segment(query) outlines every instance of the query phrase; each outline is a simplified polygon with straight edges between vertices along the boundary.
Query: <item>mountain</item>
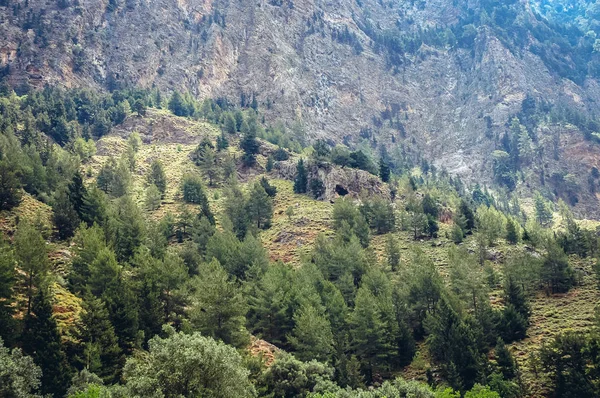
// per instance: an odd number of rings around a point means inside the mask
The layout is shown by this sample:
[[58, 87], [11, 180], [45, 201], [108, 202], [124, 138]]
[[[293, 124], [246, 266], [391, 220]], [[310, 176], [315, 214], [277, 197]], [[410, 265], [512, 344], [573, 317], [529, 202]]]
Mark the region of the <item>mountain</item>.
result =
[[0, 396], [96, 397], [155, 396], [363, 398], [416, 396], [434, 398], [600, 397], [599, 315], [600, 289], [600, 155], [600, 124], [596, 107], [600, 74], [600, 6], [588, 0], [434, 0], [430, 1], [350, 0], [230, 0], [0, 0], [0, 381]]
[[[517, 189], [524, 197], [537, 189], [570, 202], [581, 217], [600, 217], [591, 168], [598, 165], [596, 105], [600, 98], [600, 56], [594, 50], [596, 22], [594, 3], [557, 1], [368, 1], [260, 0], [256, 1], [160, 0], [63, 0], [56, 2], [3, 0], [0, 9], [0, 61], [9, 82], [17, 88], [39, 87], [46, 83], [111, 89], [134, 86], [186, 91], [197, 97], [225, 98], [233, 104], [249, 105], [254, 99], [269, 121], [282, 121], [289, 127], [297, 120], [309, 139], [373, 148], [384, 146], [392, 154], [419, 162], [421, 158], [469, 182], [512, 186], [520, 179]], [[528, 160], [517, 160], [509, 138], [511, 119], [517, 115], [533, 140], [532, 154]], [[511, 154], [509, 179], [500, 170], [497, 149]]]

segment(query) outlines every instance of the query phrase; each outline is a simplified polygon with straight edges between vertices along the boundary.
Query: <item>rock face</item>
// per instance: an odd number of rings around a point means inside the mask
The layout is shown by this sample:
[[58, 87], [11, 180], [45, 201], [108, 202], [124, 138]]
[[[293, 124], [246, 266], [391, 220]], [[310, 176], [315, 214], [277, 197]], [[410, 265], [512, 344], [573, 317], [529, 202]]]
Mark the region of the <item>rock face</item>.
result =
[[[389, 187], [381, 182], [379, 178], [365, 171], [351, 168], [343, 168], [326, 163], [320, 164], [311, 163], [307, 165], [309, 184], [312, 179], [319, 178], [325, 187], [325, 191], [321, 199], [332, 200], [344, 196], [348, 196], [356, 198], [363, 194], [370, 196], [376, 195], [386, 198], [390, 198], [390, 194]], [[292, 161], [277, 162], [274, 166], [275, 173], [280, 178], [291, 180], [295, 180], [296, 170], [296, 164]]]
[[[388, 1], [262, 0], [123, 0], [0, 0], [0, 65], [14, 87], [26, 83], [39, 87], [48, 82], [74, 86], [87, 85], [110, 89], [133, 84], [148, 87], [155, 85], [166, 92], [175, 89], [189, 91], [199, 97], [225, 97], [235, 104], [254, 95], [268, 120], [302, 121], [310, 139], [323, 138], [332, 143], [346, 142], [353, 146], [366, 138], [372, 146], [385, 145], [390, 152], [404, 150], [416, 158], [425, 158], [470, 182], [491, 183], [493, 178], [492, 152], [496, 149], [510, 119], [521, 110], [523, 100], [529, 96], [552, 104], [560, 101], [587, 115], [600, 100], [598, 81], [590, 78], [577, 84], [560, 76], [532, 50], [539, 44], [529, 30], [522, 31], [524, 45], [516, 49], [506, 44], [506, 40], [486, 25], [478, 26], [470, 46], [430, 45], [421, 43], [395, 59], [378, 38], [395, 28], [407, 38], [428, 27], [439, 32], [482, 10], [477, 0]], [[598, 146], [582, 140], [580, 132], [549, 123], [537, 132], [543, 142], [557, 142], [558, 159], [549, 155], [532, 165], [523, 192], [542, 187], [539, 175], [557, 172], [573, 175], [582, 189], [576, 210], [582, 215], [599, 215], [597, 198], [587, 189], [590, 167], [599, 165]], [[527, 1], [521, 0], [512, 4], [524, 26], [535, 26], [540, 23], [532, 14]]]

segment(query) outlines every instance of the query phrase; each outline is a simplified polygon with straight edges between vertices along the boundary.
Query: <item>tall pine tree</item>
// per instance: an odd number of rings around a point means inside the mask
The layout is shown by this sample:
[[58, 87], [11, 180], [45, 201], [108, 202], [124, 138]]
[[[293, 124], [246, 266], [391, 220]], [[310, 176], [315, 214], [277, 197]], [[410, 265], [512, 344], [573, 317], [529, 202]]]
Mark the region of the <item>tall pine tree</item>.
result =
[[31, 355], [35, 363], [42, 369], [42, 393], [58, 397], [64, 396], [66, 392], [70, 378], [70, 370], [66, 360], [56, 322], [52, 313], [52, 308], [49, 298], [49, 294], [46, 288], [40, 288], [34, 298], [32, 305], [31, 312], [25, 317], [24, 326], [23, 346], [27, 354]]
[[294, 181], [294, 193], [302, 194], [307, 192], [308, 186], [308, 178], [307, 171], [304, 164], [304, 160], [301, 158], [297, 164], [296, 175]]

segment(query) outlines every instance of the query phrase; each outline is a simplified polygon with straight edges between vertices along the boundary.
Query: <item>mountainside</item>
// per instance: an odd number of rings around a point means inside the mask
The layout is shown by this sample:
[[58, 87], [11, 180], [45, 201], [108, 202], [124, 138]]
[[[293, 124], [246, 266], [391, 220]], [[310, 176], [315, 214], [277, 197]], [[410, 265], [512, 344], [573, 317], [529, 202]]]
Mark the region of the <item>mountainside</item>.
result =
[[[499, 175], [496, 149], [511, 154], [509, 141], [511, 119], [517, 115], [532, 139], [531, 158], [511, 166], [512, 180], [524, 181], [515, 188], [527, 197], [535, 188], [573, 203], [578, 216], [600, 217], [591, 169], [599, 163], [594, 109], [600, 97], [598, 82], [599, 57], [594, 51], [596, 25], [592, 5], [585, 1], [560, 9], [562, 2], [494, 1], [313, 1], [309, 0], [209, 1], [63, 0], [56, 2], [3, 0], [0, 4], [0, 63], [12, 86], [25, 90], [27, 85], [39, 87], [46, 83], [114, 89], [128, 86], [157, 87], [167, 94], [173, 90], [187, 91], [199, 98], [226, 98], [232, 103], [248, 107], [254, 99], [269, 120], [301, 125], [309, 138], [370, 148], [375, 152], [384, 145], [390, 154], [403, 154], [418, 163], [423, 158], [468, 182], [514, 186]], [[591, 17], [577, 20], [578, 24], [566, 25], [572, 13]]]

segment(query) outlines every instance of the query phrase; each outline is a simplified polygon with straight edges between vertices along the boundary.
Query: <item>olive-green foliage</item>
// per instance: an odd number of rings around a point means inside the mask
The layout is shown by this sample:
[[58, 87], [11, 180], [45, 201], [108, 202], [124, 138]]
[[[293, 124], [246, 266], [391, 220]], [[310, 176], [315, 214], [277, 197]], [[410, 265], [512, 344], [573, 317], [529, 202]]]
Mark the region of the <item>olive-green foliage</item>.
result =
[[39, 366], [36, 365], [31, 357], [24, 355], [19, 347], [11, 350], [5, 346], [1, 338], [0, 340], [0, 380], [3, 380], [0, 384], [0, 395], [7, 397], [40, 398], [43, 396], [38, 393], [41, 382], [40, 381], [42, 373]]
[[[461, 396], [460, 392], [456, 392], [450, 388], [440, 388], [434, 392], [427, 384], [416, 381], [407, 381], [401, 378], [398, 378], [392, 381], [385, 381], [381, 386], [367, 390], [353, 390], [327, 387], [321, 388], [327, 392], [309, 394], [308, 397], [313, 398], [378, 398], [401, 397], [426, 398], [458, 398]], [[472, 390], [468, 391], [465, 396], [472, 398], [500, 398], [499, 394], [479, 385], [475, 385]]]
[[176, 333], [171, 329], [171, 335], [165, 338], [157, 337], [152, 338], [148, 344], [148, 352], [141, 353], [139, 357], [133, 357], [128, 359], [124, 369], [127, 393], [132, 397], [156, 397], [175, 398], [183, 396], [208, 396], [216, 398], [224, 398], [237, 397], [244, 398], [255, 397], [256, 393], [248, 378], [249, 372], [244, 368], [242, 358], [238, 352], [233, 348], [208, 337], [203, 336], [198, 333], [187, 335], [183, 333]]
[[309, 393], [318, 385], [330, 381], [333, 375], [333, 369], [324, 364], [320, 363], [316, 361], [304, 362], [299, 361], [290, 354], [281, 352], [276, 358], [274, 362], [263, 374], [259, 381], [261, 396], [274, 398], [279, 397], [300, 398], [304, 397]]
[[74, 375], [71, 381], [71, 385], [67, 392], [67, 396], [70, 398], [74, 396], [81, 398], [90, 398], [94, 397], [111, 398], [107, 395], [100, 395], [101, 392], [109, 393], [105, 390], [103, 392], [103, 382], [101, 378], [84, 368], [84, 369]]

